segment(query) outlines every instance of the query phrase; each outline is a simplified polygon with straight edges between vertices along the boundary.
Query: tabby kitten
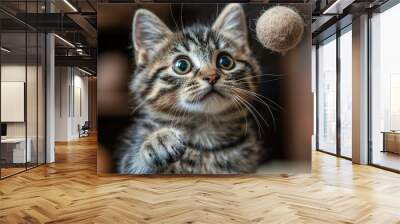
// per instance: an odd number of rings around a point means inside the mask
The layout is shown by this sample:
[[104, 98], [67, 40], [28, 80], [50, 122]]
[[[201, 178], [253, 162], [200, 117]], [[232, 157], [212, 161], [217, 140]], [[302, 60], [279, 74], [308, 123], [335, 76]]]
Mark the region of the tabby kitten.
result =
[[260, 75], [260, 70], [256, 61], [251, 55], [247, 40], [247, 29], [244, 11], [239, 4], [229, 4], [221, 13], [211, 27], [196, 24], [181, 31], [172, 32], [157, 16], [147, 10], [141, 9], [136, 12], [133, 22], [133, 40], [137, 67], [130, 85], [130, 89], [139, 105], [137, 112], [138, 116], [135, 123], [125, 135], [119, 158], [119, 172], [130, 174], [168, 173], [197, 174], [249, 173], [256, 170], [260, 157], [261, 147], [257, 139], [257, 130], [250, 125], [249, 114], [252, 107], [250, 103]]

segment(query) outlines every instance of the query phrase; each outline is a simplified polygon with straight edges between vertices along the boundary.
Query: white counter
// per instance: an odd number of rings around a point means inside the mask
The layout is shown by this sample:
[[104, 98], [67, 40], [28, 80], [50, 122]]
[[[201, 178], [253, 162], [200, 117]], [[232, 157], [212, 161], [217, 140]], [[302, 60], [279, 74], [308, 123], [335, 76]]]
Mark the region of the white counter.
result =
[[4, 138], [6, 139], [1, 139], [2, 148], [6, 145], [8, 147], [13, 147], [13, 163], [20, 163], [31, 162], [32, 160], [32, 155], [31, 150], [32, 146], [32, 142], [30, 138], [27, 138], [27, 143], [26, 152], [25, 149], [25, 138]]

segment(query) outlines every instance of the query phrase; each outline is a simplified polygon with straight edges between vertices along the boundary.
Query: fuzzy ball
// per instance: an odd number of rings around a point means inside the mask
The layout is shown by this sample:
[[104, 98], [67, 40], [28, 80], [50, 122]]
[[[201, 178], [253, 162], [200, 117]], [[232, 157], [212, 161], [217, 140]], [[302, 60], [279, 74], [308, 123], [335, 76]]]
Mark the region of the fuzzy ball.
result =
[[265, 47], [271, 50], [276, 52], [285, 53], [296, 46], [301, 40], [304, 30], [304, 23], [302, 17], [296, 12], [292, 9], [287, 7], [281, 6], [276, 6], [271, 8], [264, 12], [258, 20], [256, 26], [256, 31], [257, 37], [260, 43]]

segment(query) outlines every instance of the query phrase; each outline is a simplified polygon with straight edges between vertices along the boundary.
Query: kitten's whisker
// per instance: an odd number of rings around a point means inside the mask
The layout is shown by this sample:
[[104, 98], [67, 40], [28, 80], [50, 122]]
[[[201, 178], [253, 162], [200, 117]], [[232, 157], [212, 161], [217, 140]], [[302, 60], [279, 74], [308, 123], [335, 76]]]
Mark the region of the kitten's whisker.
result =
[[255, 92], [251, 91], [241, 88], [233, 86], [229, 86], [232, 88], [235, 88], [248, 93], [252, 95], [260, 97], [274, 104], [274, 106], [275, 106], [281, 110], [284, 110], [284, 108], [274, 101], [262, 95]]
[[132, 115], [140, 108], [148, 102], [148, 99], [146, 99], [142, 102], [138, 104], [140, 105], [138, 105], [134, 108], [133, 109], [131, 112]]
[[[239, 113], [243, 113], [244, 110], [240, 105], [235, 98], [232, 98], [233, 103], [234, 103], [236, 108], [238, 109]], [[245, 135], [247, 135], [248, 129], [248, 127], [247, 114], [245, 114]]]
[[181, 27], [182, 33], [184, 29], [183, 18], [183, 3], [181, 3], [181, 13], [180, 17], [181, 23]]
[[258, 85], [256, 84], [262, 83], [266, 83], [276, 81], [283, 80], [283, 78], [279, 78], [266, 80], [262, 80], [255, 82], [253, 82], [249, 77], [249, 80], [245, 79], [234, 80], [238, 83], [252, 83]]
[[188, 95], [197, 95], [195, 94], [201, 92], [201, 90], [199, 89], [193, 89], [195, 90], [186, 91]]
[[[254, 92], [248, 91], [247, 95], [248, 93], [250, 96], [250, 94], [256, 98], [256, 102], [257, 101], [261, 103], [266, 106], [273, 120], [273, 129], [276, 129], [276, 120], [270, 107], [270, 105], [263, 100], [258, 96], [253, 93]], [[246, 90], [245, 90], [238, 88], [233, 87], [233, 90], [237, 91], [241, 91], [245, 93]]]
[[172, 11], [172, 4], [169, 5], [170, 11], [170, 13], [172, 18], [177, 30], [179, 29], [179, 27], [175, 19], [175, 17]]
[[263, 125], [262, 124], [258, 117], [253, 108], [250, 107], [249, 103], [242, 98], [243, 97], [237, 96], [239, 100], [244, 104], [242, 105], [245, 105], [247, 109], [253, 117], [256, 122], [258, 130], [258, 135], [261, 139], [262, 135], [262, 131], [261, 130]]
[[[257, 98], [255, 100], [266, 106], [273, 120], [273, 128], [275, 131], [276, 127], [276, 120], [271, 109], [269, 104], [268, 104], [260, 98], [257, 96], [253, 96]], [[237, 91], [241, 91], [239, 90], [234, 90]]]
[[283, 108], [279, 105], [275, 103], [277, 105], [271, 105], [266, 102], [260, 98], [263, 98], [269, 101], [272, 101], [273, 104], [274, 102], [263, 96], [254, 92], [250, 91], [237, 87], [233, 86], [228, 86], [232, 89], [236, 89], [234, 90], [240, 91], [244, 94], [246, 94], [257, 98], [254, 100], [258, 100], [258, 102], [260, 102], [277, 110], [283, 110]]
[[247, 108], [247, 109], [252, 115], [255, 119], [256, 122], [259, 129], [260, 131], [261, 129], [261, 122], [260, 124], [259, 120], [254, 111], [251, 107], [249, 107], [248, 103], [242, 98], [237, 95], [235, 97], [240, 103], [241, 101], [241, 104]]
[[269, 73], [264, 73], [260, 75], [270, 76], [283, 77], [288, 76], [284, 74]]
[[[265, 105], [265, 107], [266, 105], [268, 109], [271, 114], [272, 117], [275, 124], [275, 118], [274, 117], [271, 110], [270, 109], [270, 105], [269, 105], [264, 101], [257, 96], [256, 95], [252, 95], [256, 98], [256, 100], [259, 102]], [[242, 89], [233, 87], [232, 89], [235, 91], [241, 91], [243, 90]], [[248, 93], [244, 92], [244, 93], [242, 92], [242, 94], [249, 95]], [[250, 104], [249, 101], [248, 103]], [[256, 111], [258, 112], [257, 109]], [[252, 96], [251, 94], [250, 96]], [[260, 114], [259, 112], [258, 114]], [[275, 125], [274, 123], [274, 127]]]
[[260, 117], [268, 127], [270, 127], [269, 123], [268, 123], [257, 109], [252, 105], [251, 104], [251, 103], [247, 101], [247, 100], [242, 97], [238, 95], [237, 95], [238, 97], [242, 99], [242, 100], [248, 104], [248, 106], [252, 108]]
[[263, 74], [259, 75], [248, 76], [238, 79], [233, 80], [236, 81], [237, 81], [249, 79], [253, 79], [255, 77], [284, 77], [284, 75], [280, 75], [268, 74]]
[[[237, 91], [240, 91], [245, 94], [247, 94], [251, 96], [253, 96], [257, 99], [255, 100], [261, 100], [259, 101], [269, 106], [273, 106], [274, 105], [270, 105], [261, 98], [262, 95], [257, 94], [253, 92], [249, 91], [236, 87], [233, 87], [231, 88]], [[279, 107], [278, 109], [280, 109]]]
[[232, 96], [235, 98], [243, 105], [244, 105], [253, 117], [257, 125], [258, 129], [258, 133], [261, 138], [261, 125], [257, 117], [252, 110], [252, 109], [247, 106], [245, 102], [237, 96]]

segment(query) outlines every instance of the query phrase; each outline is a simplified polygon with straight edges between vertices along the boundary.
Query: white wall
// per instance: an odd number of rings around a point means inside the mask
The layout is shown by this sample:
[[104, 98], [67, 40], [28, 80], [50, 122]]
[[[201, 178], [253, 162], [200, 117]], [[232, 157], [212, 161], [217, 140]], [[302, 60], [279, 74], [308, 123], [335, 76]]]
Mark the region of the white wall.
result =
[[77, 126], [79, 125], [83, 125], [85, 121], [88, 121], [88, 77], [84, 76], [79, 72], [77, 76], [76, 71], [78, 70], [75, 70], [74, 80], [73, 84], [74, 86], [74, 90], [73, 94], [74, 102], [73, 114], [71, 135], [75, 138], [77, 138], [79, 134], [78, 131]]
[[69, 72], [69, 68], [65, 67], [56, 67], [55, 70], [55, 141], [67, 141], [69, 138], [68, 134], [69, 132], [69, 126], [68, 122], [69, 118], [69, 96], [68, 96], [70, 80]]
[[85, 121], [88, 121], [88, 78], [81, 72], [77, 69], [72, 67], [56, 67], [56, 75], [55, 108], [55, 121], [56, 125], [55, 138], [56, 141], [67, 141], [79, 138], [78, 125], [83, 125]]

